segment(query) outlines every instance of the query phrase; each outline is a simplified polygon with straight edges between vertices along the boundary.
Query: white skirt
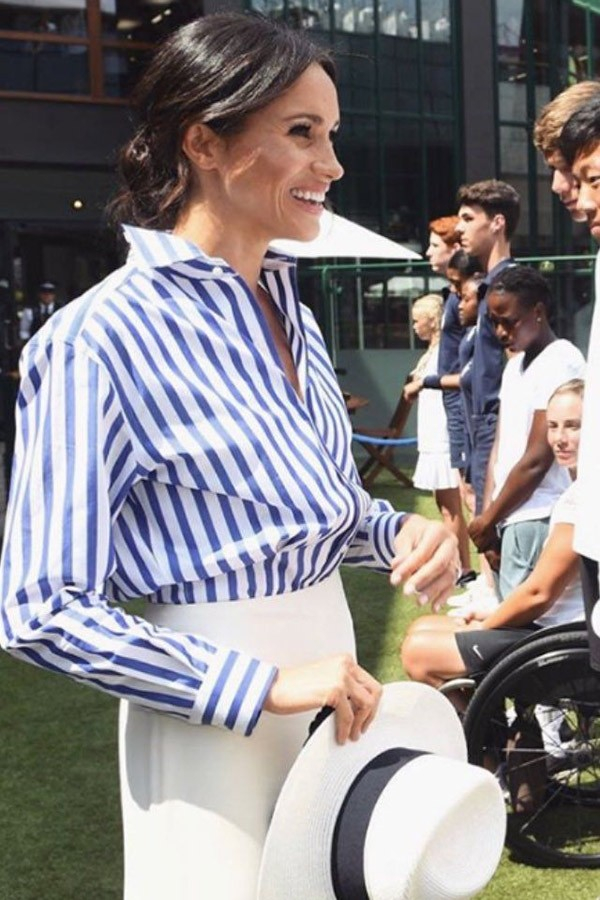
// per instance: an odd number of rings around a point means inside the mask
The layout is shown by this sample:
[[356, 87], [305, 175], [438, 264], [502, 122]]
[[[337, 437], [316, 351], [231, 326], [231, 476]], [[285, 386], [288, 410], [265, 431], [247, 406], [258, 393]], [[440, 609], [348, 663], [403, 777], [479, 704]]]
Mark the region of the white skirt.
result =
[[416, 488], [426, 490], [439, 490], [459, 487], [459, 477], [458, 470], [451, 467], [449, 452], [427, 452], [421, 451], [418, 455], [417, 463], [413, 476], [413, 483]]
[[[255, 900], [259, 864], [270, 817], [281, 786], [305, 739], [315, 712], [280, 717], [263, 712], [252, 735], [247, 737], [216, 727], [188, 724], [122, 700], [119, 743], [125, 867], [124, 900]], [[148, 604], [146, 619], [175, 631], [198, 633], [282, 667], [300, 665], [339, 653], [355, 653], [354, 631], [340, 576], [339, 571], [317, 586], [272, 598], [175, 606]]]

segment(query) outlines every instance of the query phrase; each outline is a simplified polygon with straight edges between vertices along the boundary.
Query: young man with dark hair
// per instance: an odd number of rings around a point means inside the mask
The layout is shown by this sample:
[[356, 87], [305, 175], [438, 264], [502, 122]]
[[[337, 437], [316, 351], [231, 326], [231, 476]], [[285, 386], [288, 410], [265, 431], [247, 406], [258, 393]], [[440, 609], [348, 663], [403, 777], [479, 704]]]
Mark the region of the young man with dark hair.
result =
[[[472, 360], [472, 406], [470, 462], [470, 478], [475, 497], [475, 512], [480, 515], [484, 507], [485, 499], [484, 495], [488, 463], [494, 440], [498, 413], [500, 385], [505, 356], [489, 319], [485, 295], [490, 283], [505, 267], [514, 263], [511, 254], [510, 241], [518, 223], [520, 208], [520, 199], [516, 190], [505, 182], [490, 179], [462, 186], [458, 191], [457, 198], [461, 245], [468, 254], [478, 258], [485, 276], [481, 288], [484, 296], [479, 305]], [[491, 608], [498, 602], [492, 576], [483, 556], [481, 562], [482, 573], [461, 601], [460, 611], [466, 609], [481, 611]], [[499, 566], [499, 541], [494, 548], [486, 552], [494, 568]]]
[[[595, 271], [595, 293], [596, 301], [590, 334], [578, 472], [578, 491], [574, 546], [582, 560], [582, 577], [592, 666], [600, 671], [600, 615], [599, 584], [600, 532], [598, 526], [598, 512], [600, 497], [600, 471], [597, 459], [600, 449], [600, 346], [600, 254]], [[600, 244], [600, 94], [574, 112], [563, 127], [559, 140], [559, 147], [567, 165], [571, 168], [578, 194], [577, 209], [585, 218], [593, 238]]]
[[[459, 222], [457, 229], [461, 236], [461, 244], [469, 254], [478, 258], [486, 275], [484, 281], [487, 286], [509, 265], [514, 264], [511, 254], [510, 242], [518, 223], [520, 210], [520, 199], [516, 189], [504, 182], [492, 179], [460, 187], [457, 196]], [[472, 366], [473, 382], [473, 444], [471, 460], [471, 476], [476, 498], [476, 513], [482, 513], [488, 460], [494, 440], [499, 403], [499, 393], [504, 361], [504, 351], [496, 336], [488, 315], [487, 304], [484, 297], [479, 307]]]

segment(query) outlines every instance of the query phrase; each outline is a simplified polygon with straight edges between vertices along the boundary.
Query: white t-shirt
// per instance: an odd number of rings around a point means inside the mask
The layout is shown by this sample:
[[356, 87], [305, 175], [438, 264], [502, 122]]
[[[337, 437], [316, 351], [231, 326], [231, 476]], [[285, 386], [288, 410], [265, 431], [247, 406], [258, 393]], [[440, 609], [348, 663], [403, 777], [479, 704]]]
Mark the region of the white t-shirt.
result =
[[[568, 584], [561, 595], [551, 608], [535, 620], [536, 624], [547, 626], [569, 623], [575, 621], [580, 621], [584, 619], [583, 591], [580, 577], [578, 573], [572, 582]], [[579, 495], [578, 482], [573, 482], [557, 501], [551, 513], [549, 532], [549, 537], [555, 525], [564, 523], [574, 525], [576, 517]]]
[[600, 561], [600, 523], [599, 519], [600, 499], [600, 252], [596, 261], [595, 276], [595, 294], [596, 300], [589, 339], [588, 360], [583, 408], [582, 426], [578, 459], [578, 482], [580, 486], [580, 500], [578, 504], [575, 529], [574, 547], [578, 553], [596, 561]]
[[[503, 373], [500, 394], [500, 429], [497, 458], [494, 470], [494, 498], [498, 495], [513, 467], [519, 462], [525, 451], [535, 412], [546, 409], [549, 398], [556, 388], [572, 378], [583, 377], [585, 364], [583, 356], [577, 347], [567, 340], [559, 339], [550, 344], [523, 370], [524, 352], [518, 353], [508, 360]], [[527, 500], [507, 516], [503, 524], [509, 524], [548, 517], [559, 496], [566, 490], [570, 483], [569, 474], [554, 461], [540, 483]]]

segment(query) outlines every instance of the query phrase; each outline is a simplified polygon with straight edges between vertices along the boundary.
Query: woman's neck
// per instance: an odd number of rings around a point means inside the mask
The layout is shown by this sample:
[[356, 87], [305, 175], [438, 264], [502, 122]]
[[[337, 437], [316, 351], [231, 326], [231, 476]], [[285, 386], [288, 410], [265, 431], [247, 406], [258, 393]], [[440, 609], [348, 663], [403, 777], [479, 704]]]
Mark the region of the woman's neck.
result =
[[210, 257], [222, 259], [244, 279], [251, 291], [257, 293], [262, 264], [268, 245], [263, 241], [251, 238], [227, 225], [218, 217], [213, 214], [208, 206], [198, 203], [183, 213], [173, 229], [173, 233], [195, 243]]

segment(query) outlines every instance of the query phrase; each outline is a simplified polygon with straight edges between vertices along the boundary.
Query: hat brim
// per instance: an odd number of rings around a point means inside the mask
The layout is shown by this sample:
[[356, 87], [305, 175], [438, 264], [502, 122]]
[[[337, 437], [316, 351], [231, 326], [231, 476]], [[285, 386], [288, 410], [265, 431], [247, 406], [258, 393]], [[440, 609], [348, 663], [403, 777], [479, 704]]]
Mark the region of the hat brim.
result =
[[371, 759], [388, 749], [400, 746], [432, 753], [466, 762], [467, 754], [464, 733], [456, 712], [448, 700], [432, 688], [419, 683], [403, 682], [386, 685], [377, 715], [367, 732], [357, 741], [339, 745], [335, 739], [333, 715], [323, 722], [303, 748], [289, 773], [278, 798], [265, 844], [260, 871], [257, 900], [336, 900], [331, 884], [329, 851], [336, 821], [347, 790], [357, 775]]

